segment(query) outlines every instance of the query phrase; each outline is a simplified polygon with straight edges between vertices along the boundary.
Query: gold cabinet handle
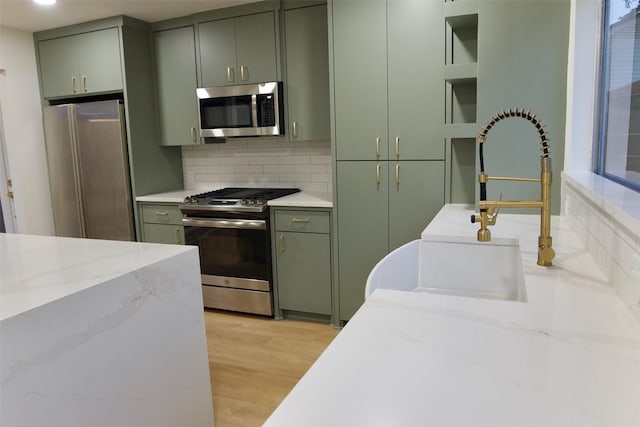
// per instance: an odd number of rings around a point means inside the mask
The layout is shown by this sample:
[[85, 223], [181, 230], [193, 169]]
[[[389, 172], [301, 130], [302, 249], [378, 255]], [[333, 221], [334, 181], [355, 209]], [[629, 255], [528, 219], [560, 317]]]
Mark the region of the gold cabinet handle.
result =
[[176, 244], [180, 244], [182, 243], [181, 238], [180, 227], [176, 227], [175, 230], [175, 240]]
[[376, 166], [376, 178], [377, 184], [381, 184], [381, 165], [378, 163]]
[[85, 75], [84, 74], [81, 78], [82, 84], [82, 88], [83, 92], [87, 93], [87, 88], [86, 84], [87, 76]]
[[377, 137], [376, 140], [376, 157], [379, 158], [380, 156], [380, 144], [381, 140], [380, 137]]
[[400, 139], [401, 138], [397, 137], [395, 139], [395, 153], [396, 157], [399, 157], [400, 152], [399, 147]]
[[305, 223], [305, 224], [310, 222], [310, 218], [306, 217], [305, 218], [301, 218], [293, 217], [291, 220], [292, 223]]
[[244, 81], [248, 80], [248, 67], [245, 65], [241, 65], [241, 80]]
[[280, 253], [284, 253], [285, 249], [285, 237], [286, 236], [282, 235], [280, 237], [280, 249], [279, 247]]
[[155, 210], [155, 215], [160, 216], [168, 216], [168, 211]]
[[12, 199], [14, 198], [14, 194], [13, 191], [8, 191], [7, 193], [7, 197]]
[[71, 81], [72, 91], [73, 93], [77, 93], [76, 84], [76, 80], [78, 79], [74, 76], [72, 76]]
[[227, 69], [227, 79], [229, 83], [233, 83], [235, 79], [233, 67], [228, 66]]
[[298, 136], [298, 129], [297, 122], [295, 121], [293, 121], [292, 126], [292, 133], [294, 138], [297, 138]]
[[401, 164], [397, 163], [395, 169], [395, 175], [396, 183], [399, 184], [400, 184], [400, 165]]
[[196, 143], [196, 129], [193, 127], [191, 127], [190, 132], [192, 142]]

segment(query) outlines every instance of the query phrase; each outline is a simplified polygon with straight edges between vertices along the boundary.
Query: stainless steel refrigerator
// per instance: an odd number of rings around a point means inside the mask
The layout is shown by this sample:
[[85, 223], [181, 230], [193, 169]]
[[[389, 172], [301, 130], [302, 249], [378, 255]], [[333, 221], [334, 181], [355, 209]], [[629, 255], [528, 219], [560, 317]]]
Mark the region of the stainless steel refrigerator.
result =
[[133, 211], [124, 122], [123, 107], [117, 100], [104, 101], [44, 107], [45, 140], [56, 236], [119, 240], [134, 240]]

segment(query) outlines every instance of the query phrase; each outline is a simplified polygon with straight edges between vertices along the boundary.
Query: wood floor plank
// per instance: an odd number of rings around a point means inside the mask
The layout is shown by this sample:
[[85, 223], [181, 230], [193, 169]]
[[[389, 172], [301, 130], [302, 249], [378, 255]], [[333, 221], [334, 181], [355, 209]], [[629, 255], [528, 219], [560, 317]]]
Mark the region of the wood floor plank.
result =
[[277, 320], [218, 311], [206, 310], [205, 317], [214, 409], [215, 427], [244, 427], [261, 426], [339, 332], [326, 324], [291, 319]]

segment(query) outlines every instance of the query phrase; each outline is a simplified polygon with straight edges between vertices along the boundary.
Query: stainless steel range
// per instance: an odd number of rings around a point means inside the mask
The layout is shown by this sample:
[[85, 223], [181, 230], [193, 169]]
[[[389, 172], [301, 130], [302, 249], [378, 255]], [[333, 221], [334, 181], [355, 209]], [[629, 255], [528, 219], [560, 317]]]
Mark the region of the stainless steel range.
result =
[[205, 307], [236, 311], [270, 316], [273, 315], [271, 252], [268, 201], [301, 191], [294, 188], [225, 188], [220, 190], [189, 196], [181, 206], [186, 244], [197, 245], [199, 249], [204, 303]]

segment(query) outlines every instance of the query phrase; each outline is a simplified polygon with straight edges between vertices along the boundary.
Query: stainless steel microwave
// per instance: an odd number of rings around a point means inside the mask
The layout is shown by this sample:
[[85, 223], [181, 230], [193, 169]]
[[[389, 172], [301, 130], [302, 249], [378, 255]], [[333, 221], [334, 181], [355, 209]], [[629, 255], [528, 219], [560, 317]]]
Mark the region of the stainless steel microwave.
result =
[[284, 122], [282, 82], [266, 82], [262, 83], [204, 88], [197, 88], [197, 94], [199, 109], [200, 136], [220, 138], [235, 137], [265, 136], [284, 135]]

